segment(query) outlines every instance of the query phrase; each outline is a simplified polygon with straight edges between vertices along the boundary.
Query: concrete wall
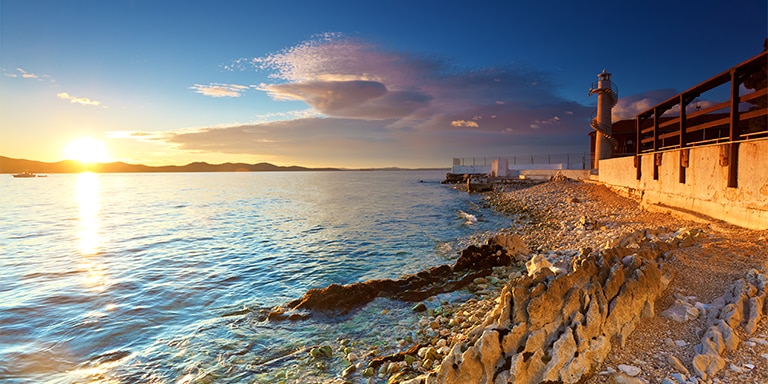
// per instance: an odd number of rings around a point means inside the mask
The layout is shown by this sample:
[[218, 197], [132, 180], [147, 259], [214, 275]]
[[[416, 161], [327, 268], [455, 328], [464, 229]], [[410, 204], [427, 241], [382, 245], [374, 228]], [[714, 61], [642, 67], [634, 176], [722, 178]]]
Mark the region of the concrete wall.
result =
[[694, 147], [690, 148], [689, 165], [686, 171], [686, 183], [679, 183], [680, 150], [662, 152], [661, 164], [658, 171], [658, 180], [653, 179], [654, 158], [652, 154], [642, 155], [641, 166], [642, 173], [641, 180], [637, 180], [633, 157], [600, 160], [599, 169], [599, 180], [611, 187], [632, 196], [641, 198], [642, 203], [650, 206], [661, 205], [682, 209], [702, 214], [740, 226], [753, 229], [768, 229], [768, 140], [740, 143], [738, 165], [738, 188], [727, 188], [728, 168], [720, 165], [721, 145]]
[[451, 173], [456, 174], [491, 174], [491, 165], [453, 165]]

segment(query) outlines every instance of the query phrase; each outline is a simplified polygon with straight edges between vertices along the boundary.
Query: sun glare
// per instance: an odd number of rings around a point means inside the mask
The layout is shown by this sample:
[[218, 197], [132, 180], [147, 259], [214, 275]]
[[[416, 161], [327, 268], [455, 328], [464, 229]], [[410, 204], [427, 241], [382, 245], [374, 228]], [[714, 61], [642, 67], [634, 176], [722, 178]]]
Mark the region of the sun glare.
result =
[[109, 162], [110, 160], [106, 146], [103, 141], [89, 137], [82, 137], [70, 141], [66, 146], [64, 150], [64, 155], [66, 159], [75, 160], [82, 163]]

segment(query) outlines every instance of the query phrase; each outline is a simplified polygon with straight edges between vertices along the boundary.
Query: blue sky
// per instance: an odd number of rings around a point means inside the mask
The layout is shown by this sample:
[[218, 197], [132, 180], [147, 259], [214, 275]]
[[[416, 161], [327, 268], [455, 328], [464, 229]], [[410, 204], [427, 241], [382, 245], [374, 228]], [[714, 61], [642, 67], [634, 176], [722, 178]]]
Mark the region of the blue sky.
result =
[[504, 1], [447, 2], [443, 1], [301, 1], [268, 3], [251, 1], [72, 1], [0, 0], [0, 155], [46, 161], [62, 160], [67, 142], [85, 135], [104, 141], [112, 160], [150, 164], [184, 164], [194, 161], [270, 162], [283, 165], [354, 167], [448, 167], [452, 157], [579, 153], [588, 151], [589, 119], [597, 101], [586, 92], [603, 67], [610, 71], [622, 97], [615, 111], [616, 118], [626, 117], [689, 88], [759, 53], [768, 34], [768, 10], [765, 0], [680, 2]]

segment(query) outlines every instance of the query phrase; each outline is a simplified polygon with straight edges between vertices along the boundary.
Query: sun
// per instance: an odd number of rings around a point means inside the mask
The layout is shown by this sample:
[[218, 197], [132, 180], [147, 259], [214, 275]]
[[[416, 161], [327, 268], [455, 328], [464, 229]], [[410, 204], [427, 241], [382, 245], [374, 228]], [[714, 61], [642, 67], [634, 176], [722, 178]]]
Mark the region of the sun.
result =
[[103, 163], [111, 161], [106, 145], [101, 140], [89, 137], [82, 137], [73, 140], [68, 143], [64, 149], [64, 155], [66, 159], [75, 160], [85, 164], [90, 163]]

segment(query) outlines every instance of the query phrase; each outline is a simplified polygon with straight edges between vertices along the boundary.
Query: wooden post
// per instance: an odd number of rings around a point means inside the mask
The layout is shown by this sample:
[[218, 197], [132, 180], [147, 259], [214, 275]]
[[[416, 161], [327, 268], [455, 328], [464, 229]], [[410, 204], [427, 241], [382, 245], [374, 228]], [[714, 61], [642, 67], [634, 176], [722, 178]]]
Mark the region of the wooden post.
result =
[[680, 152], [679, 173], [679, 183], [685, 184], [686, 180], [686, 169], [688, 165], [688, 153], [685, 148], [687, 144], [686, 130], [687, 126], [686, 117], [686, 108], [689, 101], [683, 92], [680, 96], [680, 112], [679, 135]]
[[739, 78], [739, 74], [736, 68], [731, 70], [731, 84], [730, 115], [729, 148], [728, 177], [727, 186], [730, 188], [738, 188], [738, 158], [739, 140], [741, 134], [739, 124], [739, 87], [741, 82]]
[[690, 149], [686, 148], [682, 148], [680, 151], [679, 174], [679, 183], [686, 184], [686, 170], [689, 165], [690, 159]]

